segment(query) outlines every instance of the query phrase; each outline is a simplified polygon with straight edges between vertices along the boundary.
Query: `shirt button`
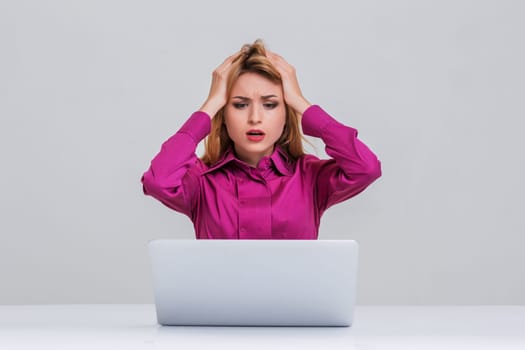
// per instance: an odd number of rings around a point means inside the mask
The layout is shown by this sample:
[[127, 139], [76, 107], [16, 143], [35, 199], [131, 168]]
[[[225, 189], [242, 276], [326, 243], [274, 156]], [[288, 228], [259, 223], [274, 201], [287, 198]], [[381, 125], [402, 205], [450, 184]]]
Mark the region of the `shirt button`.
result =
[[240, 206], [244, 206], [246, 202], [245, 200], [241, 200], [239, 203]]
[[244, 227], [241, 227], [240, 230], [241, 233], [245, 233], [246, 231]]

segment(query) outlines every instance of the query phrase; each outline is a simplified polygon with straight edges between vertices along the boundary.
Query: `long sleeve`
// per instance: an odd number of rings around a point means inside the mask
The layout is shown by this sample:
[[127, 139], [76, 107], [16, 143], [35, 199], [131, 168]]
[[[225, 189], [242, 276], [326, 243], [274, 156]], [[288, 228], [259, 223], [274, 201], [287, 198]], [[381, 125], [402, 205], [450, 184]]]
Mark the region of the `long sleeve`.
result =
[[321, 138], [325, 144], [325, 151], [332, 159], [316, 162], [316, 195], [320, 213], [335, 204], [357, 195], [373, 182], [381, 176], [381, 164], [374, 153], [362, 142], [357, 137], [358, 133], [356, 129], [342, 124], [333, 118], [317, 105], [312, 105], [303, 113], [302, 124], [303, 132], [307, 135]]
[[195, 203], [195, 193], [197, 193], [199, 184], [195, 176], [192, 175], [190, 170], [200, 161], [195, 154], [197, 146], [202, 139], [210, 132], [211, 124], [210, 118], [206, 113], [198, 111], [192, 114], [190, 117], [176, 133], [163, 143], [160, 151], [153, 159], [149, 168], [143, 175], [141, 179], [144, 195], [150, 195], [157, 199], [170, 208], [176, 210], [185, 214], [191, 218], [191, 211]]

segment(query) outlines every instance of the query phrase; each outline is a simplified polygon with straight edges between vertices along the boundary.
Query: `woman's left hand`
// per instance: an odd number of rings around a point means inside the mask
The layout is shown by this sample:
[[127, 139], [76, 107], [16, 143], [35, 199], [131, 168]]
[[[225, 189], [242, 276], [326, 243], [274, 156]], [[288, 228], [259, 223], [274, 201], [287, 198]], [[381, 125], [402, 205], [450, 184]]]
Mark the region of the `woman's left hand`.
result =
[[283, 58], [277, 54], [266, 50], [266, 56], [278, 71], [281, 75], [285, 102], [290, 106], [301, 116], [306, 109], [311, 105], [303, 96], [297, 79], [295, 68], [291, 65]]

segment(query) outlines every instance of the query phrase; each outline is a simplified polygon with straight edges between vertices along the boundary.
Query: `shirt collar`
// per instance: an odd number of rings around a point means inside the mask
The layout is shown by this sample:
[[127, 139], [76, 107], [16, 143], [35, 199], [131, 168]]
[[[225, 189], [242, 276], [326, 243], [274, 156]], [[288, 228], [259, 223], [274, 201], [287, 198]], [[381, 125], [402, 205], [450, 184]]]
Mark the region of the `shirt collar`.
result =
[[[272, 163], [274, 167], [281, 175], [290, 176], [293, 174], [293, 168], [294, 164], [289, 158], [285, 151], [278, 145], [276, 145], [274, 150], [270, 156], [268, 157]], [[207, 174], [223, 167], [230, 163], [235, 163], [241, 167], [249, 167], [246, 163], [240, 160], [236, 157], [232, 147], [229, 147], [224, 153], [220, 159], [212, 166], [203, 172], [203, 174]]]
[[277, 170], [283, 175], [290, 176], [293, 174], [294, 162], [290, 160], [290, 159], [284, 150], [278, 145], [276, 145], [275, 149], [270, 158]]

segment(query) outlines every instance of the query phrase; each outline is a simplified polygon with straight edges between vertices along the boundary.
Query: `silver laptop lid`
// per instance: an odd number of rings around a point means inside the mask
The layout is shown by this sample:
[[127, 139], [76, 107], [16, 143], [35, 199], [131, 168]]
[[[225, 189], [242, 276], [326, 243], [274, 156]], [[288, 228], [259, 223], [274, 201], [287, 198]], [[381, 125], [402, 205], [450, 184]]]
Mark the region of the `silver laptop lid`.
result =
[[163, 325], [211, 325], [236, 326], [351, 326], [356, 295], [358, 244], [351, 240], [152, 240], [149, 245], [153, 274], [153, 282], [158, 322]]

